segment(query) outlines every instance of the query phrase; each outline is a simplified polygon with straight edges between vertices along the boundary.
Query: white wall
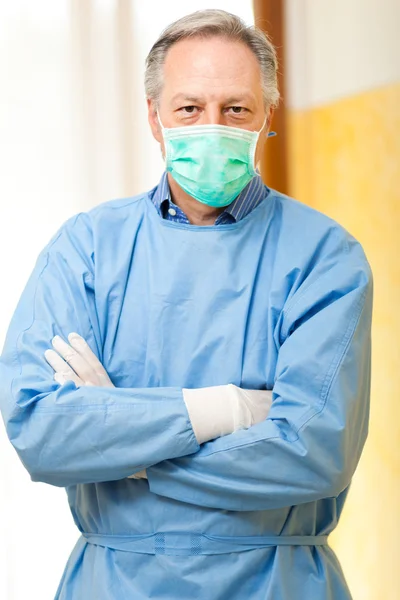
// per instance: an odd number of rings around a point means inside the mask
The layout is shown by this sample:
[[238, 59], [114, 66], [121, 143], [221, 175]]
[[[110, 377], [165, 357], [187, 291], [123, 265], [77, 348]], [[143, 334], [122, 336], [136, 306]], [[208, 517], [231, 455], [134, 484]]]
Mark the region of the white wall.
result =
[[397, 82], [400, 75], [400, 0], [296, 0], [286, 0], [286, 41], [285, 45], [287, 77], [287, 104], [290, 108], [299, 109], [312, 107], [373, 88]]
[[[162, 171], [161, 153], [148, 132], [142, 82], [144, 57], [162, 29], [173, 20], [193, 10], [212, 7], [230, 10], [252, 23], [252, 0], [194, 0], [189, 3], [179, 0], [148, 2], [141, 0], [120, 3], [112, 0], [0, 0], [0, 281], [0, 346], [19, 296], [40, 250], [64, 220], [75, 213], [112, 198], [138, 193], [155, 185]], [[0, 596], [1, 600], [52, 599], [70, 551], [78, 536], [67, 506], [64, 490], [31, 482], [0, 426]], [[125, 34], [122, 40], [119, 34], [122, 21]]]
[[[0, 188], [0, 345], [15, 305], [40, 249], [63, 220], [80, 208], [76, 193], [78, 186], [73, 158], [73, 140], [70, 125], [70, 99], [68, 41], [68, 6], [66, 1], [29, 3], [18, 1], [0, 3]], [[38, 484], [33, 485], [0, 426], [0, 599], [19, 600], [25, 598], [51, 598], [68, 554], [67, 549], [77, 537], [65, 506], [65, 491]]]

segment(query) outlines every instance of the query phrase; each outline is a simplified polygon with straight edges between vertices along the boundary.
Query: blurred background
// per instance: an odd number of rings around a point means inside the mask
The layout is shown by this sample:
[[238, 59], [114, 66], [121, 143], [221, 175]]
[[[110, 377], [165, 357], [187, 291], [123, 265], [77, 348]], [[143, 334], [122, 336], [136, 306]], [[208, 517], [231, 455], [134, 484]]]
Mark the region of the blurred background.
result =
[[[144, 58], [164, 26], [193, 10], [219, 7], [239, 15], [249, 24], [255, 22], [271, 35], [280, 55], [280, 84], [283, 98], [272, 127], [279, 135], [269, 141], [263, 164], [264, 182], [337, 219], [363, 244], [375, 275], [372, 402], [370, 433], [339, 527], [330, 540], [340, 559], [355, 600], [398, 600], [400, 583], [400, 453], [397, 446], [400, 440], [400, 309], [400, 1], [391, 0], [198, 0], [0, 0], [0, 346], [17, 302], [39, 252], [66, 218], [109, 199], [140, 193], [156, 185], [163, 169], [159, 148], [149, 133], [143, 87]], [[5, 600], [52, 599], [77, 535], [63, 490], [38, 483], [32, 484], [0, 426], [0, 598]]]

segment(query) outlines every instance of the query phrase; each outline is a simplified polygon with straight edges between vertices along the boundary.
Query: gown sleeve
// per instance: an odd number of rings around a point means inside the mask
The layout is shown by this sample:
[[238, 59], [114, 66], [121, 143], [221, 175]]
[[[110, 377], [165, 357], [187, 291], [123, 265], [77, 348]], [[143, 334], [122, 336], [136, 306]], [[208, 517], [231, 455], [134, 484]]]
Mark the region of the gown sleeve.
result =
[[70, 331], [76, 331], [84, 337], [100, 360], [102, 350], [94, 296], [94, 267], [90, 223], [88, 214], [81, 214], [67, 222], [54, 237], [40, 255], [32, 274], [23, 292], [9, 327], [0, 361], [0, 405], [8, 436], [32, 479], [63, 487], [70, 485], [121, 479], [141, 470], [150, 464], [196, 452], [199, 448], [188, 415], [180, 388], [149, 388], [145, 389], [86, 387], [76, 388], [74, 383], [68, 382], [61, 387], [53, 379], [54, 372], [44, 358], [45, 349], [51, 348], [51, 339], [57, 334], [66, 339]]
[[272, 407], [266, 420], [252, 428], [206, 443], [196, 455], [166, 461], [147, 469], [150, 490], [154, 493], [198, 505], [237, 511], [277, 509], [339, 495], [349, 484], [360, 457], [368, 430], [370, 384], [370, 339], [372, 304], [372, 278], [369, 266], [360, 245], [348, 235], [343, 243], [315, 266], [285, 306], [274, 332], [275, 342], [279, 348], [273, 392]]

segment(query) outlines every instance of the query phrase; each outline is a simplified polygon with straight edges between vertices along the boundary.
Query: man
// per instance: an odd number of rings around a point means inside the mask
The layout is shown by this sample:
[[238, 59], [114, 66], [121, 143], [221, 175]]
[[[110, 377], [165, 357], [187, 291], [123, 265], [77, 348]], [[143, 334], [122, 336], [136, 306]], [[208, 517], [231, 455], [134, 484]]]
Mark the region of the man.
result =
[[195, 13], [172, 24], [152, 47], [145, 66], [150, 129], [161, 146], [167, 169], [158, 186], [138, 197], [106, 203], [68, 220], [43, 251], [12, 319], [1, 361], [1, 404], [8, 435], [33, 480], [66, 487], [72, 514], [82, 535], [70, 557], [56, 596], [60, 600], [146, 598], [225, 600], [343, 600], [351, 598], [337, 560], [326, 539], [335, 528], [367, 434], [370, 375], [371, 272], [360, 245], [334, 221], [264, 186], [256, 170], [277, 100], [275, 50], [259, 30], [246, 27], [235, 15], [213, 10]]

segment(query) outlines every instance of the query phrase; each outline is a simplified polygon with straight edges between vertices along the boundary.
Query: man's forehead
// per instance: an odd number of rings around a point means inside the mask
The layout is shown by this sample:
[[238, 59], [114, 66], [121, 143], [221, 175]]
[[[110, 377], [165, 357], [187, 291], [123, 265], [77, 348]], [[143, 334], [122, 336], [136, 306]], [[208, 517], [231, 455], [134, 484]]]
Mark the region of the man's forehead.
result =
[[164, 63], [164, 72], [175, 77], [202, 77], [235, 78], [251, 77], [253, 71], [260, 72], [260, 66], [252, 50], [242, 42], [216, 37], [203, 39], [195, 37], [181, 40], [172, 45], [166, 55]]
[[261, 74], [259, 63], [251, 50], [242, 42], [227, 40], [223, 38], [215, 37], [204, 39], [197, 38], [181, 40], [171, 47], [165, 59], [163, 77], [163, 93], [175, 105], [181, 102], [187, 102], [191, 104], [203, 104], [211, 102], [215, 102], [234, 105], [243, 102], [254, 104], [258, 104], [262, 95]]

